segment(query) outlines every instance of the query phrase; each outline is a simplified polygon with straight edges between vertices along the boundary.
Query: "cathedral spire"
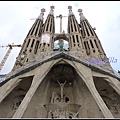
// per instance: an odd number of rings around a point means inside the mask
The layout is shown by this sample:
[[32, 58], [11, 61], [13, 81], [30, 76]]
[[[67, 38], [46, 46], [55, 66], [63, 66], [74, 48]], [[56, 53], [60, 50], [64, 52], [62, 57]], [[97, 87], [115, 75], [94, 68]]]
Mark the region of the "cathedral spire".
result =
[[80, 28], [75, 16], [72, 11], [72, 6], [68, 6], [69, 11], [68, 20], [68, 32], [70, 35], [70, 44], [69, 42], [70, 46], [70, 49], [74, 51], [75, 50], [79, 50], [83, 48], [82, 42], [82, 38]]
[[20, 67], [32, 60], [36, 55], [38, 51], [38, 47], [39, 45], [40, 39], [42, 32], [43, 20], [43, 16], [45, 11], [44, 7], [42, 10], [41, 8], [41, 12], [37, 19], [35, 21], [28, 33], [24, 41], [23, 45], [19, 54], [16, 61], [14, 68]]
[[53, 49], [53, 42], [55, 30], [54, 14], [54, 10], [52, 9], [56, 8], [52, 5], [51, 7], [50, 5], [50, 11], [48, 15], [46, 20], [45, 21], [44, 26], [43, 24], [42, 34], [40, 42], [40, 48], [39, 46], [40, 50], [39, 48], [40, 52], [45, 52], [46, 51], [47, 52]]
[[82, 9], [78, 9], [79, 14], [80, 16], [80, 20], [81, 30], [82, 36], [84, 39], [84, 46], [86, 49], [87, 56], [88, 54], [90, 57], [94, 57], [99, 59], [103, 59], [100, 57], [101, 55], [104, 56], [105, 59], [106, 57], [106, 55], [100, 42], [100, 41], [97, 36], [95, 32], [95, 28], [92, 28], [92, 27], [88, 21], [85, 17], [82, 12]]

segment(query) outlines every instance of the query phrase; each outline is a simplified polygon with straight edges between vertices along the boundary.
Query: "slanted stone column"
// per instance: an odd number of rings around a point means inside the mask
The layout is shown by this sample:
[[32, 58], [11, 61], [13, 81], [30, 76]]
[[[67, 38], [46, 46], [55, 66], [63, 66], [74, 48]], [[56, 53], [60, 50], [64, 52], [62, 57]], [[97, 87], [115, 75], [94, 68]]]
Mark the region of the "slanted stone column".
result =
[[98, 105], [98, 106], [103, 114], [105, 118], [114, 118], [112, 114], [109, 110], [101, 97], [95, 87], [92, 76], [92, 72], [91, 69], [90, 69], [87, 67], [79, 63], [72, 61], [72, 62], [68, 60], [65, 60], [66, 62], [73, 66], [80, 77], [81, 79], [82, 77], [82, 81], [83, 80], [90, 91], [90, 92]]
[[73, 62], [75, 66], [76, 71], [78, 74], [82, 79], [83, 80], [90, 91], [95, 100], [99, 107], [105, 118], [114, 118], [112, 114], [109, 110], [101, 97], [96, 89], [93, 81], [92, 74], [91, 70], [85, 66], [82, 65], [76, 62]]
[[49, 71], [54, 64], [60, 60], [58, 59], [59, 60], [50, 61], [42, 65], [41, 65], [39, 69], [35, 69], [37, 70], [36, 73], [38, 73], [34, 76], [33, 81], [30, 88], [22, 102], [17, 110], [13, 116], [13, 118], [22, 118], [23, 115], [29, 103], [38, 87], [42, 81]]

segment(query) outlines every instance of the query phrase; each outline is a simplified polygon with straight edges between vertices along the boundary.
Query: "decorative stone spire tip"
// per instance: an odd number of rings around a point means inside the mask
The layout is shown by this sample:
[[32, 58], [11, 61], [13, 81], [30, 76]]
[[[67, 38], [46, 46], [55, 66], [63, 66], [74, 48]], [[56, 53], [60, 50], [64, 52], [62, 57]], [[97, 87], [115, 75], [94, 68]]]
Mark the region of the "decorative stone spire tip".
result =
[[43, 17], [45, 10], [43, 7], [41, 10], [40, 16], [39, 14], [38, 19], [44, 20], [43, 19]]
[[56, 8], [52, 5], [51, 7], [50, 5], [50, 13], [48, 14], [54, 15], [53, 11], [55, 10], [52, 10]]
[[67, 16], [73, 15], [72, 8], [72, 6], [68, 6], [69, 11], [69, 15]]
[[79, 15], [82, 14], [83, 15], [82, 11], [84, 11], [82, 9], [78, 9]]
[[86, 19], [82, 12], [83, 10], [82, 9], [78, 9], [78, 10], [80, 17], [81, 22], [82, 21]]

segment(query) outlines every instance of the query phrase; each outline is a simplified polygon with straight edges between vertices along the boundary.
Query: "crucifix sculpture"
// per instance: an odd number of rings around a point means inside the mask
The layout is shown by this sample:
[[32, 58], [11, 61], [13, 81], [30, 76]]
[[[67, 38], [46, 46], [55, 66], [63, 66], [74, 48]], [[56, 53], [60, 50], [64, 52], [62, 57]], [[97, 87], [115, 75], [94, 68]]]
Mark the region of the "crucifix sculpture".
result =
[[61, 97], [61, 102], [64, 102], [63, 95], [63, 89], [66, 82], [66, 80], [64, 83], [60, 83], [57, 79], [58, 84], [60, 85]]

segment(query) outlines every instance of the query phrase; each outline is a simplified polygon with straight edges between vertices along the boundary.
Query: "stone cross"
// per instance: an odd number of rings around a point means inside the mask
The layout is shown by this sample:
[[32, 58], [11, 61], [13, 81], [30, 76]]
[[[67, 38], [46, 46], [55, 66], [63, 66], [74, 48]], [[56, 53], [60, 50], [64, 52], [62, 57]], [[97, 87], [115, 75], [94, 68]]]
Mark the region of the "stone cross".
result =
[[59, 83], [61, 91], [61, 102], [63, 102], [63, 89], [66, 82], [66, 80], [64, 83], [60, 83], [57, 79], [58, 84]]

